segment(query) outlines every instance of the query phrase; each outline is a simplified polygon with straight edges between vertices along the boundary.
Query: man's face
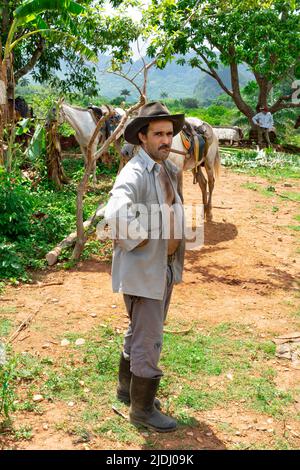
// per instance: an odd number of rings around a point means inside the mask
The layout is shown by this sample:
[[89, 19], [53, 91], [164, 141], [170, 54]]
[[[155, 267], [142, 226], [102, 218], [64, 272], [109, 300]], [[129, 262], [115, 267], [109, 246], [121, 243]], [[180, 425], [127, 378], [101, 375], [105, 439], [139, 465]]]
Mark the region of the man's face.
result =
[[148, 154], [156, 161], [163, 161], [167, 159], [169, 155], [173, 137], [173, 125], [172, 121], [160, 120], [156, 120], [149, 123], [147, 135], [140, 133], [138, 135], [143, 147]]

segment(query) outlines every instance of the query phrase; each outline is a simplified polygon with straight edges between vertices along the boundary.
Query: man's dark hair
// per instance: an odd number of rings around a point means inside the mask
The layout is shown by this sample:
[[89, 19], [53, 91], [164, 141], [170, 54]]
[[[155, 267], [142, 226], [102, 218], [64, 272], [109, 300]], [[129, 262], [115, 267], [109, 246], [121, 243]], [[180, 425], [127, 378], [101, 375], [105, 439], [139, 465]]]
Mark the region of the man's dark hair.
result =
[[[148, 132], [149, 124], [149, 123], [147, 124], [140, 129], [139, 132], [146, 136]], [[142, 143], [139, 138], [140, 144]]]

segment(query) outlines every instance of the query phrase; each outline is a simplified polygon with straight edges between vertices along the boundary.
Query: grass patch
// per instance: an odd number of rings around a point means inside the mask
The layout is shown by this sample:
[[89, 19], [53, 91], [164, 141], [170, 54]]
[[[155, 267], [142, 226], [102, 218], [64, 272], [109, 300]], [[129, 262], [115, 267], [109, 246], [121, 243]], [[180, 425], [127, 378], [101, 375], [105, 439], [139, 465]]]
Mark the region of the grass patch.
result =
[[259, 191], [259, 189], [260, 189], [258, 184], [254, 183], [244, 183], [240, 185], [242, 186], [241, 187], [255, 191]]
[[300, 202], [300, 194], [296, 192], [286, 191], [284, 192], [283, 192], [278, 196], [284, 199], [288, 199], [295, 202]]
[[8, 336], [12, 329], [13, 325], [12, 321], [8, 319], [0, 317], [0, 338], [3, 337], [1, 338]]
[[137, 444], [141, 444], [144, 442], [144, 438], [139, 433], [134, 426], [124, 420], [123, 418], [117, 416], [110, 418], [106, 419], [103, 423], [93, 428], [94, 433], [100, 436], [119, 442], [128, 443], [132, 444], [133, 442]]
[[15, 430], [14, 431], [14, 439], [15, 441], [26, 440], [31, 440], [32, 438], [32, 428], [29, 426], [23, 426]]
[[289, 225], [288, 228], [295, 231], [300, 231], [300, 225]]
[[[165, 334], [164, 345], [161, 364], [165, 374], [161, 382], [159, 393], [165, 411], [175, 415], [180, 426], [197, 426], [194, 413], [226, 406], [239, 402], [243, 408], [281, 419], [289, 417], [289, 407], [293, 400], [293, 389], [288, 393], [283, 392], [275, 386], [276, 371], [267, 365], [275, 356], [275, 346], [272, 342], [256, 340], [248, 330], [248, 326], [226, 322], [209, 329], [206, 334], [195, 329], [186, 335]], [[66, 402], [73, 401], [78, 412], [72, 419], [72, 429], [64, 427], [64, 431], [76, 435], [81, 442], [87, 441], [90, 434], [97, 435], [114, 442], [141, 444], [145, 445], [145, 436], [125, 420], [112, 414], [111, 408], [112, 404], [118, 406], [122, 412], [128, 413], [127, 408], [116, 400], [116, 391], [119, 356], [124, 336], [119, 334], [108, 324], [106, 327], [94, 328], [85, 336], [86, 344], [77, 348], [71, 344], [68, 349], [69, 355], [54, 362], [51, 358], [40, 358], [29, 355], [17, 355], [17, 361], [12, 378], [14, 387], [21, 386], [22, 399], [17, 406], [17, 410], [40, 412], [31, 399], [34, 393], [41, 393], [45, 399], [55, 403], [61, 401]], [[78, 335], [68, 334], [63, 336], [73, 340], [77, 339]], [[147, 447], [156, 446], [151, 437], [147, 441]]]
[[280, 152], [276, 152], [271, 149], [267, 149], [263, 151], [247, 150], [246, 149], [242, 150], [231, 148], [221, 149], [221, 160], [223, 165], [231, 168], [237, 172], [247, 174], [251, 176], [260, 176], [266, 178], [272, 183], [280, 182], [285, 179], [299, 179], [300, 175], [300, 159], [298, 155], [285, 154]]

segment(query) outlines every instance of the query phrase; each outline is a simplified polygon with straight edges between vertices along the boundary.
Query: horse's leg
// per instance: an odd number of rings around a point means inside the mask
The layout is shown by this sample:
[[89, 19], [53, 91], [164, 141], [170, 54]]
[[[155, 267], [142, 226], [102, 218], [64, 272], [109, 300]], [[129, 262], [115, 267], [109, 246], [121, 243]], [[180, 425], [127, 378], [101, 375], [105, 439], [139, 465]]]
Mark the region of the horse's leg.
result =
[[213, 217], [212, 216], [212, 195], [215, 181], [214, 172], [213, 168], [208, 167], [208, 165], [205, 165], [205, 167], [207, 174], [208, 178], [209, 196], [208, 200], [207, 207], [206, 217], [207, 221], [212, 221]]
[[197, 170], [196, 177], [202, 193], [202, 199], [204, 207], [204, 213], [206, 217], [207, 215], [207, 181], [203, 173], [200, 165], [199, 165]]

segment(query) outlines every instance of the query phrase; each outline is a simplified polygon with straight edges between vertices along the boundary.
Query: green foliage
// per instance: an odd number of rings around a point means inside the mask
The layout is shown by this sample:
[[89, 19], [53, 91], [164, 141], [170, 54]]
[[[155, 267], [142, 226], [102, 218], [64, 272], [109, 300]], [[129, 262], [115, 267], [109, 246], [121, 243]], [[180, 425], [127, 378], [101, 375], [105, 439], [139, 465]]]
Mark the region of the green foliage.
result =
[[15, 384], [13, 380], [14, 373], [16, 365], [16, 360], [14, 357], [6, 358], [5, 349], [5, 345], [0, 342], [0, 415], [1, 425], [5, 421], [9, 421], [11, 413], [14, 409], [13, 402], [15, 398]]
[[[240, 95], [241, 84], [239, 75], [236, 71], [239, 64], [246, 64], [247, 68], [252, 72], [262, 93], [262, 101], [267, 100], [273, 87], [284, 79], [289, 79], [289, 95], [299, 67], [299, 49], [300, 45], [298, 5], [279, 0], [263, 3], [256, 2], [253, 4], [232, 0], [226, 3], [209, 0], [199, 7], [199, 2], [192, 0], [180, 0], [173, 2], [166, 0], [159, 2], [153, 0], [149, 6], [147, 12], [143, 14], [145, 28], [152, 29], [152, 39], [147, 51], [151, 58], [160, 52], [160, 67], [164, 66], [177, 54], [185, 56], [192, 51], [197, 56], [188, 59], [191, 66], [207, 72], [209, 78], [213, 77], [222, 83], [223, 88], [250, 120], [253, 109]], [[238, 86], [232, 87], [220, 74], [220, 61], [223, 67], [232, 66], [232, 81]], [[287, 106], [293, 106], [288, 99], [282, 99], [277, 102], [274, 113]]]
[[199, 103], [197, 99], [195, 98], [181, 98], [180, 100], [180, 104], [184, 107], [188, 109], [197, 108], [199, 107]]
[[26, 275], [25, 271], [24, 266], [20, 257], [17, 253], [16, 249], [16, 245], [11, 243], [0, 242], [0, 277], [3, 279], [10, 279], [19, 278], [26, 279]]
[[30, 230], [30, 224], [29, 217], [32, 212], [33, 200], [27, 188], [23, 186], [20, 179], [13, 176], [0, 169], [0, 211], [1, 215], [0, 224], [0, 236], [6, 237], [11, 240], [17, 239], [21, 236], [25, 236], [29, 234]]
[[[86, 96], [93, 97], [97, 91], [98, 84], [95, 76], [96, 70], [90, 61], [96, 61], [98, 54], [109, 49], [114, 57], [123, 60], [131, 55], [131, 41], [136, 40], [138, 28], [125, 10], [122, 14], [105, 15], [102, 8], [104, 0], [93, 2], [89, 0], [82, 0], [78, 2], [63, 0], [39, 0], [25, 1], [16, 0], [5, 5], [8, 20], [7, 30], [1, 32], [2, 45], [9, 37], [7, 52], [12, 44], [14, 48], [14, 68], [17, 78], [21, 78], [29, 71], [36, 82], [43, 83], [47, 82], [64, 94], [82, 90]], [[14, 33], [17, 32], [18, 39], [13, 43]], [[36, 51], [41, 53], [36, 61]], [[117, 7], [119, 2], [111, 1]], [[64, 48], [57, 46], [63, 43]], [[16, 16], [12, 15], [16, 9]], [[84, 58], [89, 59], [88, 63]]]
[[[20, 172], [8, 173], [2, 170], [0, 174], [0, 279], [7, 279], [14, 283], [18, 279], [26, 281], [30, 278], [29, 269], [43, 269], [46, 265], [45, 254], [76, 228], [76, 189], [77, 183], [81, 178], [84, 170], [82, 160], [65, 160], [66, 173], [72, 178], [72, 183], [64, 187], [61, 191], [57, 191], [41, 172], [35, 182], [23, 177]], [[99, 204], [107, 198], [112, 182], [112, 177], [116, 171], [116, 165], [111, 169], [107, 169], [102, 165], [97, 171], [102, 173], [101, 182], [98, 189], [89, 191], [85, 197], [84, 214], [85, 220], [92, 215]], [[84, 258], [94, 253], [102, 256], [105, 261], [111, 259], [111, 246], [94, 241], [85, 249]], [[69, 257], [71, 252], [66, 252], [63, 256]]]

